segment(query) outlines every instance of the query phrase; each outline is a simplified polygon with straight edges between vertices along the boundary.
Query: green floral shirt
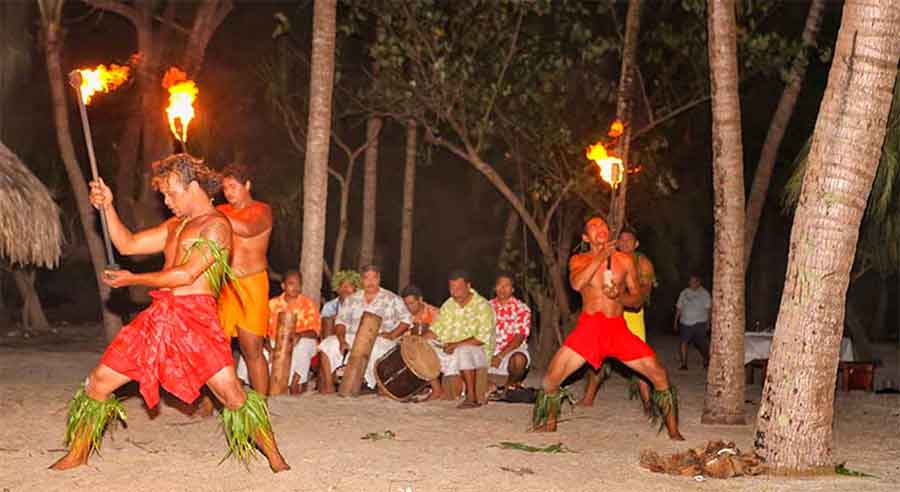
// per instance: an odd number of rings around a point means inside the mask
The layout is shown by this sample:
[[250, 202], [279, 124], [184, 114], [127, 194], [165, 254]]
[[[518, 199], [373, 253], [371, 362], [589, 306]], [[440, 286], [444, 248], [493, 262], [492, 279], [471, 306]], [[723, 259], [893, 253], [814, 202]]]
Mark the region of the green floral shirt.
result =
[[489, 302], [471, 288], [472, 297], [465, 306], [461, 306], [451, 297], [442, 305], [436, 319], [430, 328], [437, 336], [441, 342], [450, 343], [473, 337], [482, 342], [488, 358], [492, 357], [495, 340], [495, 319], [494, 312]]

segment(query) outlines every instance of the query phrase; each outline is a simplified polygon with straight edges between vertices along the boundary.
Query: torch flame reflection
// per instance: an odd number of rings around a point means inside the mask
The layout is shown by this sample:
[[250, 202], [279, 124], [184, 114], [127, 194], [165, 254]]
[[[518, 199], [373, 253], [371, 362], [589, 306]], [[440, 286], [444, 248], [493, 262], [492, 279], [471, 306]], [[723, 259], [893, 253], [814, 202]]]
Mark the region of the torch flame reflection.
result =
[[165, 75], [162, 84], [169, 92], [169, 104], [166, 110], [171, 131], [181, 143], [186, 143], [188, 127], [195, 114], [193, 103], [199, 91], [194, 81], [188, 80], [186, 74], [177, 68], [171, 67]]
[[112, 64], [108, 68], [104, 65], [100, 65], [93, 69], [76, 69], [81, 76], [81, 83], [79, 89], [82, 100], [85, 104], [89, 104], [95, 93], [100, 92], [106, 93], [115, 89], [128, 79], [130, 70], [128, 66], [123, 66]]

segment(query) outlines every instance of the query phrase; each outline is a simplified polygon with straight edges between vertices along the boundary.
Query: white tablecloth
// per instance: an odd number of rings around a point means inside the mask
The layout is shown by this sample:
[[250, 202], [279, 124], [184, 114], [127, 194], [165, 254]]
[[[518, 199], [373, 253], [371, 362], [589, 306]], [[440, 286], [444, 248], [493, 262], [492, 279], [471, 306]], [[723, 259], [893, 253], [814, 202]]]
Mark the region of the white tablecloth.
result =
[[[747, 332], [745, 335], [745, 364], [758, 359], [768, 359], [771, 348], [773, 334], [765, 332]], [[841, 341], [840, 352], [840, 361], [854, 361], [852, 342], [849, 338], [844, 337]]]

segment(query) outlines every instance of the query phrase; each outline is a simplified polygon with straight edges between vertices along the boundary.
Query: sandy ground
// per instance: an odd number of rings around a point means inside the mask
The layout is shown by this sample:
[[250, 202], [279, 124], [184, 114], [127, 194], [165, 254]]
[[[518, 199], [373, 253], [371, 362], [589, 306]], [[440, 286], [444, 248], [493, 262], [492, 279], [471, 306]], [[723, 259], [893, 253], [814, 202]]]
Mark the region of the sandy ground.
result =
[[[0, 491], [143, 490], [172, 491], [361, 491], [390, 492], [465, 491], [784, 491], [900, 491], [900, 395], [839, 394], [836, 403], [835, 458], [851, 469], [863, 471], [880, 478], [832, 477], [805, 479], [759, 477], [704, 481], [649, 473], [638, 466], [639, 451], [649, 448], [666, 454], [713, 439], [734, 440], [741, 449], [750, 448], [753, 426], [729, 427], [699, 425], [705, 376], [698, 366], [687, 372], [670, 371], [681, 391], [682, 429], [688, 444], [674, 444], [647, 424], [634, 401], [625, 400], [626, 381], [616, 376], [606, 383], [595, 407], [568, 412], [556, 435], [527, 433], [531, 405], [493, 403], [480, 409], [460, 411], [452, 403], [404, 404], [372, 396], [349, 399], [312, 395], [272, 398], [271, 409], [280, 447], [294, 470], [273, 476], [262, 459], [245, 469], [232, 460], [219, 464], [225, 452], [225, 440], [216, 418], [195, 419], [166, 404], [151, 418], [138, 397], [127, 399], [128, 428], [118, 427], [107, 434], [102, 452], [85, 467], [64, 474], [45, 470], [63, 452], [62, 439], [68, 398], [100, 356], [98, 344], [85, 342], [61, 347], [0, 347]], [[536, 446], [561, 442], [576, 452], [564, 454], [529, 453], [492, 447], [502, 441], [516, 441]], [[666, 336], [652, 341], [670, 369], [675, 369], [675, 339]], [[747, 388], [749, 422], [756, 411], [761, 388], [757, 385]], [[361, 439], [366, 433], [394, 431], [396, 439], [375, 441]], [[531, 374], [528, 381], [536, 383], [541, 375]], [[59, 351], [74, 347], [82, 351]]]

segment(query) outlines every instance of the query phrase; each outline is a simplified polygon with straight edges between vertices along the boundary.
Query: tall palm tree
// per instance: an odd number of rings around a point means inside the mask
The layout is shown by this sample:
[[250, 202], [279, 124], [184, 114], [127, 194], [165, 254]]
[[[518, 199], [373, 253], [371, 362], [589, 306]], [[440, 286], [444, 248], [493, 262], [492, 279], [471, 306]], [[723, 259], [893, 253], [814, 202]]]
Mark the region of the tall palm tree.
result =
[[301, 250], [300, 267], [303, 280], [303, 293], [317, 303], [321, 295], [322, 275], [324, 268], [325, 223], [326, 216], [328, 164], [331, 129], [332, 96], [334, 83], [336, 22], [336, 0], [315, 0], [314, 10], [308, 127], [303, 188], [303, 236]]
[[805, 471], [832, 467], [832, 430], [834, 389], [845, 310], [845, 299], [861, 222], [881, 154], [900, 55], [900, 6], [892, 0], [848, 0], [844, 5], [841, 25], [827, 87], [818, 116], [791, 234], [787, 273], [757, 422], [755, 449], [774, 468], [786, 471]]
[[714, 278], [712, 292], [712, 334], [707, 386], [701, 421], [707, 424], [744, 424], [744, 375], [743, 356], [745, 313], [743, 253], [744, 217], [744, 190], [741, 128], [734, 0], [712, 0], [708, 6], [708, 38], [709, 62], [711, 74], [713, 165], [715, 239], [714, 244]]

